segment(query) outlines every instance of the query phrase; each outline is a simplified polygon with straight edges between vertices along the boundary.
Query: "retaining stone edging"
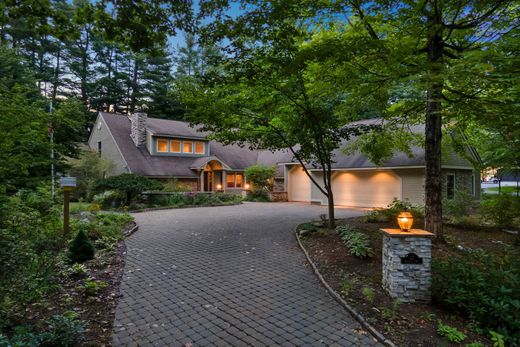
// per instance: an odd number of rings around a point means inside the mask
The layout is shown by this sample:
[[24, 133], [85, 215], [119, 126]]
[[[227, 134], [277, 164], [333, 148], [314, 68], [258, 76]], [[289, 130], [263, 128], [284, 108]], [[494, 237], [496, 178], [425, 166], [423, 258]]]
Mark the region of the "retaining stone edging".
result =
[[298, 230], [295, 230], [295, 236], [299, 246], [303, 252], [307, 260], [311, 266], [315, 274], [331, 296], [335, 299], [366, 329], [380, 342], [387, 346], [392, 347], [397, 347], [392, 341], [388, 339], [374, 327], [356, 310], [351, 306], [328, 284], [319, 271], [317, 267], [312, 260], [301, 242], [299, 235]]

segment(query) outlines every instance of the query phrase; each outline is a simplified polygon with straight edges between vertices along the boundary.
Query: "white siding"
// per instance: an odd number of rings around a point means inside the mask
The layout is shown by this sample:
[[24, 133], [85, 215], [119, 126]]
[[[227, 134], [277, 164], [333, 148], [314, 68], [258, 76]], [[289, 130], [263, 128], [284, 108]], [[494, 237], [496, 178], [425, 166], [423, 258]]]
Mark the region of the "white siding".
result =
[[126, 166], [126, 163], [123, 158], [106, 124], [101, 116], [98, 116], [95, 124], [89, 139], [89, 146], [92, 151], [97, 151], [98, 147], [98, 142], [101, 141], [102, 147], [102, 157], [112, 161], [114, 165], [113, 169], [109, 173], [109, 175], [117, 175], [123, 173], [129, 172]]
[[311, 182], [309, 178], [306, 174], [301, 166], [296, 166], [289, 171], [288, 192], [288, 197], [289, 201], [310, 202], [311, 196]]

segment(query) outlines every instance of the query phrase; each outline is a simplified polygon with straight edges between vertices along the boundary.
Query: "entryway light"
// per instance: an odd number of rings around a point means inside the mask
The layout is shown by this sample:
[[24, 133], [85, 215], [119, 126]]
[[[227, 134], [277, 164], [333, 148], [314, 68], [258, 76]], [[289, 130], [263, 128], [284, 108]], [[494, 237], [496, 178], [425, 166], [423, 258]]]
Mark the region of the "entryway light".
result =
[[398, 216], [397, 220], [400, 228], [403, 232], [407, 232], [408, 231], [412, 228], [413, 222], [413, 217], [411, 213], [409, 212], [401, 212]]
[[245, 185], [245, 189], [248, 190], [250, 187], [250, 185], [246, 183]]
[[218, 189], [216, 190], [221, 190], [222, 189], [222, 185], [221, 184], [217, 184], [216, 188]]

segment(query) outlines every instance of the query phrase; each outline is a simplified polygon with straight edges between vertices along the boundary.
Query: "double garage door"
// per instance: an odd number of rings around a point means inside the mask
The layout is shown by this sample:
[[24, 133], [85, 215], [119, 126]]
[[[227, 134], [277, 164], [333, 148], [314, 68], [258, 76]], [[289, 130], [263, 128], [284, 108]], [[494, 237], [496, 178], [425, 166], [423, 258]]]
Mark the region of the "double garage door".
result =
[[[391, 171], [368, 171], [353, 171], [335, 172], [332, 181], [332, 185], [335, 203], [337, 205], [364, 207], [386, 207], [395, 198], [401, 198], [401, 178]], [[302, 201], [309, 202], [316, 197], [311, 197], [311, 182], [301, 167], [295, 167], [289, 173], [288, 197], [290, 201]], [[321, 182], [321, 176], [318, 181]]]

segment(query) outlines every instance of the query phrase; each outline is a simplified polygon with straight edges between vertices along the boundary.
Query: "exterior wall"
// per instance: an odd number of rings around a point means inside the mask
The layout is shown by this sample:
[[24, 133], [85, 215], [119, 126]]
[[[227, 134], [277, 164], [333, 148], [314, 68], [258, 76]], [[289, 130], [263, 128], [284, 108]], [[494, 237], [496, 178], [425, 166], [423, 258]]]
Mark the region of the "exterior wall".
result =
[[[309, 181], [309, 182], [311, 186], [311, 202], [318, 203], [323, 205], [327, 205], [328, 204], [328, 200], [327, 198], [312, 181]], [[311, 174], [315, 181], [318, 182], [323, 188], [323, 173], [320, 171], [312, 171]]]
[[424, 189], [425, 170], [420, 168], [418, 169], [397, 169], [393, 171], [401, 177], [402, 191], [402, 200], [408, 200], [410, 203], [418, 205], [423, 205], [425, 200]]
[[126, 163], [113, 138], [106, 124], [101, 116], [98, 116], [89, 140], [88, 144], [91, 150], [96, 151], [98, 142], [101, 141], [102, 146], [101, 155], [104, 158], [112, 161], [114, 165], [113, 169], [108, 172], [109, 176], [119, 175], [120, 174], [129, 172]]
[[273, 184], [273, 191], [276, 192], [285, 192], [285, 182], [283, 178], [275, 178]]
[[[469, 194], [472, 194], [472, 184], [474, 184], [477, 177], [480, 177], [475, 175], [474, 170], [454, 169], [442, 169], [442, 183], [443, 197], [446, 197], [447, 191], [447, 177], [450, 173], [455, 175], [455, 194], [462, 191]], [[479, 191], [476, 184], [474, 187], [475, 192]]]

